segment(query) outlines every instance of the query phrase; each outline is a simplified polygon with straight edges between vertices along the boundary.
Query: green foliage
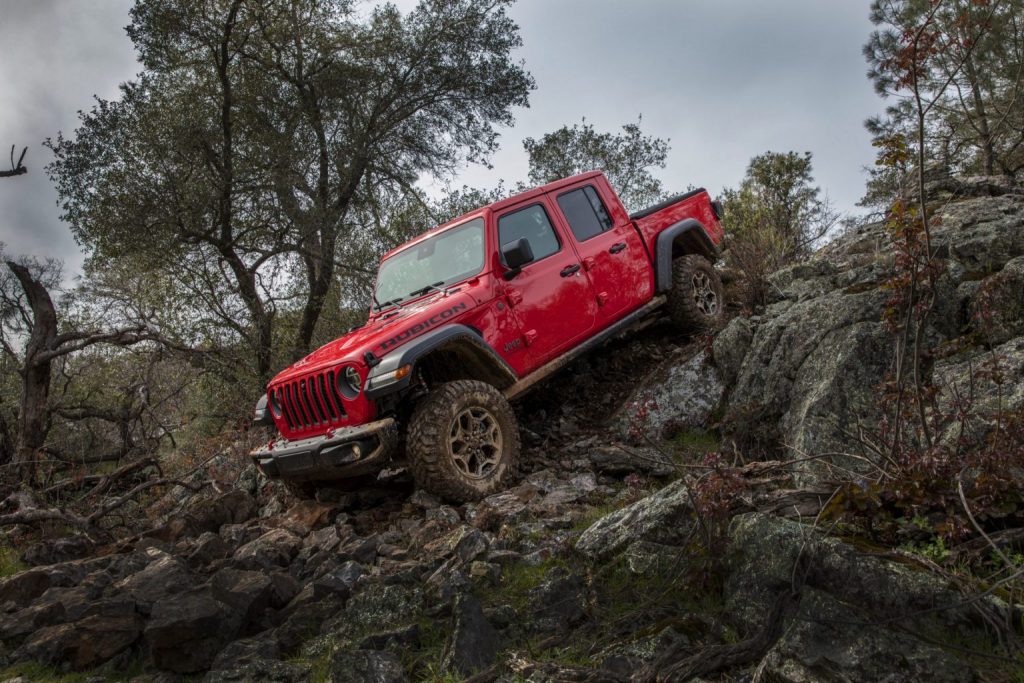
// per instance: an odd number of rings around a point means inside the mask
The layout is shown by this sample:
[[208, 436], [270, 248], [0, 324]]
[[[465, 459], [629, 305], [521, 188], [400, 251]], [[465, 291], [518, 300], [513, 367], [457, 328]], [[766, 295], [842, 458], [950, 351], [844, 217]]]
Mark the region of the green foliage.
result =
[[[928, 158], [936, 160], [938, 167], [955, 173], [1016, 174], [1024, 167], [1024, 100], [1024, 0], [950, 0], [939, 2], [873, 0], [869, 18], [876, 27], [863, 50], [869, 65], [869, 75], [878, 93], [893, 100], [883, 116], [871, 118], [866, 125], [877, 142], [897, 135], [916, 140], [921, 125]], [[890, 166], [881, 165], [874, 169], [862, 205], [885, 210], [898, 196], [904, 177]]]
[[678, 432], [670, 440], [670, 444], [678, 454], [688, 462], [692, 460], [721, 450], [721, 444], [718, 436], [715, 432], [699, 429], [689, 429]]
[[652, 169], [664, 168], [670, 141], [643, 134], [640, 127], [642, 120], [622, 126], [622, 134], [599, 132], [584, 119], [581, 123], [563, 127], [546, 134], [539, 139], [525, 138], [523, 145], [529, 156], [529, 182], [538, 185], [583, 172], [597, 170], [604, 172], [629, 211], [634, 211], [657, 202], [665, 196], [661, 181], [653, 175]]
[[536, 565], [531, 565], [524, 563], [515, 563], [504, 568], [497, 588], [483, 596], [486, 603], [490, 605], [507, 604], [511, 605], [517, 612], [527, 608], [534, 592], [541, 584], [549, 571], [556, 567], [569, 567], [568, 561], [561, 558], [552, 558]]
[[10, 546], [0, 545], [0, 578], [8, 577], [19, 573], [29, 568], [21, 559], [21, 554], [17, 549]]
[[787, 153], [769, 152], [753, 157], [737, 190], [724, 190], [723, 197], [730, 234], [737, 240], [763, 239], [781, 264], [809, 255], [815, 241], [819, 239], [835, 224], [837, 217], [826, 198], [822, 198], [820, 188], [814, 185], [812, 155], [809, 151], [802, 154], [792, 151]]
[[814, 185], [812, 158], [810, 151], [802, 154], [793, 151], [785, 153], [767, 152], [751, 159], [744, 178], [737, 189], [726, 189], [722, 192], [731, 261], [744, 273], [744, 303], [750, 308], [762, 305], [767, 297], [767, 276], [784, 266], [809, 257], [814, 245], [839, 221], [839, 214], [833, 210], [818, 186]]
[[[510, 0], [425, 0], [405, 16], [390, 4], [367, 11], [348, 0], [248, 3], [237, 0], [137, 0], [128, 29], [144, 69], [136, 80], [123, 86], [118, 100], [101, 100], [82, 117], [74, 137], [51, 142], [56, 159], [49, 169], [74, 235], [89, 252], [89, 275], [109, 288], [137, 295], [115, 300], [125, 313], [143, 309], [183, 346], [224, 350], [245, 349], [251, 373], [265, 380], [272, 366], [308, 351], [328, 301], [362, 309], [368, 302], [360, 299], [379, 253], [401, 238], [390, 234], [381, 239], [363, 220], [396, 194], [408, 193], [420, 173], [444, 176], [466, 160], [483, 160], [496, 148], [497, 126], [512, 124], [512, 107], [525, 105], [534, 81], [510, 53], [521, 44], [518, 29], [505, 12]], [[272, 353], [288, 310], [298, 315], [279, 356]]]

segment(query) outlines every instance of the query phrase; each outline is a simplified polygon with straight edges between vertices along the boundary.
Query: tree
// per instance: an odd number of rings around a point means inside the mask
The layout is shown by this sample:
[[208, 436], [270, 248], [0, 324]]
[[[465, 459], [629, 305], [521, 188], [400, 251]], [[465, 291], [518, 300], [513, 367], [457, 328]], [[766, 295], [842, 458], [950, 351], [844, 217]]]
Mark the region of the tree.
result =
[[665, 194], [661, 181], [653, 175], [652, 169], [663, 168], [670, 148], [669, 141], [643, 134], [640, 128], [642, 120], [622, 126], [622, 133], [597, 132], [585, 119], [581, 123], [562, 127], [538, 139], [526, 138], [522, 143], [529, 156], [529, 183], [540, 185], [579, 173], [594, 170], [603, 170], [629, 211], [637, 210], [663, 199]]
[[16, 163], [14, 159], [15, 146], [12, 145], [10, 156], [11, 170], [0, 170], [0, 178], [8, 177], [12, 177], [25, 174], [29, 171], [23, 164], [24, 158], [27, 152], [27, 146], [23, 149]]
[[763, 304], [767, 296], [767, 276], [785, 265], [808, 257], [814, 246], [841, 218], [814, 183], [811, 152], [767, 152], [752, 158], [738, 189], [723, 189], [723, 201], [728, 228], [730, 257], [744, 274], [746, 303], [750, 308]]
[[827, 197], [821, 197], [821, 189], [814, 185], [812, 155], [809, 151], [802, 154], [792, 151], [785, 153], [767, 152], [751, 159], [738, 190], [725, 189], [723, 195], [731, 233], [739, 239], [759, 231], [768, 231], [776, 243], [780, 259], [787, 263], [808, 256], [815, 242], [824, 236], [836, 223], [839, 215], [832, 209]]
[[[15, 364], [21, 383], [14, 462], [18, 467], [22, 480], [31, 483], [35, 481], [37, 461], [43, 449], [51, 424], [53, 409], [50, 399], [52, 369], [55, 362], [69, 355], [98, 344], [129, 346], [153, 338], [144, 326], [103, 330], [96, 327], [62, 328], [49, 289], [56, 287], [60, 279], [60, 265], [54, 261], [41, 262], [30, 260], [6, 261], [7, 276], [0, 277], [0, 345], [4, 354]], [[25, 340], [21, 352], [15, 348], [16, 340]]]
[[249, 350], [251, 373], [264, 380], [270, 373], [281, 311], [300, 311], [281, 353], [290, 361], [308, 351], [331, 289], [349, 277], [365, 278], [370, 267], [358, 246], [366, 233], [356, 219], [379, 192], [410, 188], [420, 174], [445, 175], [466, 159], [483, 159], [496, 148], [497, 126], [511, 124], [513, 106], [525, 106], [534, 81], [509, 55], [521, 43], [517, 28], [504, 12], [512, 0], [424, 0], [407, 16], [388, 4], [366, 14], [350, 0], [201, 0], [137, 0], [129, 29], [144, 69], [138, 80], [123, 87], [118, 101], [102, 101], [82, 117], [75, 138], [51, 142], [57, 160], [50, 166], [69, 224], [90, 255], [90, 271], [98, 274], [121, 259], [151, 277], [169, 281], [208, 322], [203, 341], [223, 348], [241, 344]]
[[877, 27], [863, 49], [870, 68], [868, 74], [880, 95], [896, 101], [883, 116], [868, 120], [868, 128], [883, 147], [885, 136], [898, 133], [914, 139], [923, 131], [920, 141], [931, 159], [954, 171], [1015, 176], [1024, 166], [1024, 0], [874, 0], [870, 18]]
[[[1009, 0], [876, 0], [872, 5], [871, 21], [880, 28], [872, 33], [864, 51], [872, 70], [868, 72], [880, 94], [897, 98], [902, 102], [888, 110], [891, 120], [885, 126], [875, 122], [878, 167], [898, 181], [892, 184], [898, 191], [886, 213], [886, 226], [891, 235], [896, 269], [886, 286], [893, 292], [884, 316], [895, 335], [894, 370], [888, 391], [893, 413], [887, 417], [890, 437], [886, 445], [890, 461], [895, 460], [907, 437], [917, 439], [929, 451], [935, 444], [928, 412], [931, 399], [923, 367], [927, 361], [924, 345], [930, 317], [939, 298], [937, 283], [944, 267], [932, 245], [932, 221], [926, 194], [925, 177], [939, 138], [946, 153], [953, 135], [936, 136], [943, 115], [952, 111], [946, 103], [962, 77], [974, 88], [981, 87], [977, 62], [990, 38], [997, 36], [994, 21]], [[979, 120], [974, 130], [985, 128], [989, 132], [979, 138], [981, 158], [988, 168], [994, 163], [993, 128]], [[908, 394], [917, 413], [913, 424], [905, 417]], [[907, 177], [913, 175], [914, 197], [909, 191]], [[970, 112], [971, 107], [964, 102], [962, 112]]]

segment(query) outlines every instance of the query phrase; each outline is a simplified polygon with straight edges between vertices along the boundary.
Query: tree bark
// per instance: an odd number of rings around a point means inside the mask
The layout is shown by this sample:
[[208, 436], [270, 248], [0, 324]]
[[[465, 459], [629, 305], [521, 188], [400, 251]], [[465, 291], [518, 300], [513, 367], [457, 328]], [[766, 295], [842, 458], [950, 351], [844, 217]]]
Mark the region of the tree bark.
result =
[[979, 79], [972, 56], [969, 53], [964, 61], [964, 70], [969, 80], [975, 112], [977, 119], [977, 130], [979, 134], [979, 142], [985, 174], [990, 176], [995, 174], [996, 158], [993, 137], [983, 94], [982, 95]]
[[48, 406], [52, 361], [52, 351], [56, 344], [57, 336], [57, 316], [51, 297], [44, 286], [34, 278], [26, 267], [13, 262], [6, 263], [17, 278], [25, 293], [33, 314], [33, 324], [26, 347], [24, 364], [22, 370], [22, 393], [20, 401], [15, 459], [18, 475], [31, 484], [35, 481], [38, 456], [44, 445], [49, 425], [49, 410]]

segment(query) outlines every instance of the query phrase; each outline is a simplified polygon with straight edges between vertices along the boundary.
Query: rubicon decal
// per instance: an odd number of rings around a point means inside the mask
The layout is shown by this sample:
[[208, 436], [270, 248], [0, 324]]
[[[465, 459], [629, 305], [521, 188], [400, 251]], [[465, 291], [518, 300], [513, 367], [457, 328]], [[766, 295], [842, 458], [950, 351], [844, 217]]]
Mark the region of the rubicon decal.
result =
[[386, 350], [442, 322], [447, 320], [468, 308], [466, 303], [462, 302], [431, 317], [416, 324], [397, 335], [387, 340], [380, 344], [380, 348]]

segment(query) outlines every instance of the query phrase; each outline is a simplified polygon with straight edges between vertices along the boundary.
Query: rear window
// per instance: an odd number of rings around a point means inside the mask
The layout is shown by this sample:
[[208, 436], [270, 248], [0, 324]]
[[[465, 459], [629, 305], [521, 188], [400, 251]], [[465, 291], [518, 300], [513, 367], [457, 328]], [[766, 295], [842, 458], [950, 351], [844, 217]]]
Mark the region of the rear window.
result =
[[559, 196], [557, 201], [576, 239], [581, 242], [596, 236], [612, 227], [612, 221], [608, 213], [596, 191], [592, 186], [586, 186]]

